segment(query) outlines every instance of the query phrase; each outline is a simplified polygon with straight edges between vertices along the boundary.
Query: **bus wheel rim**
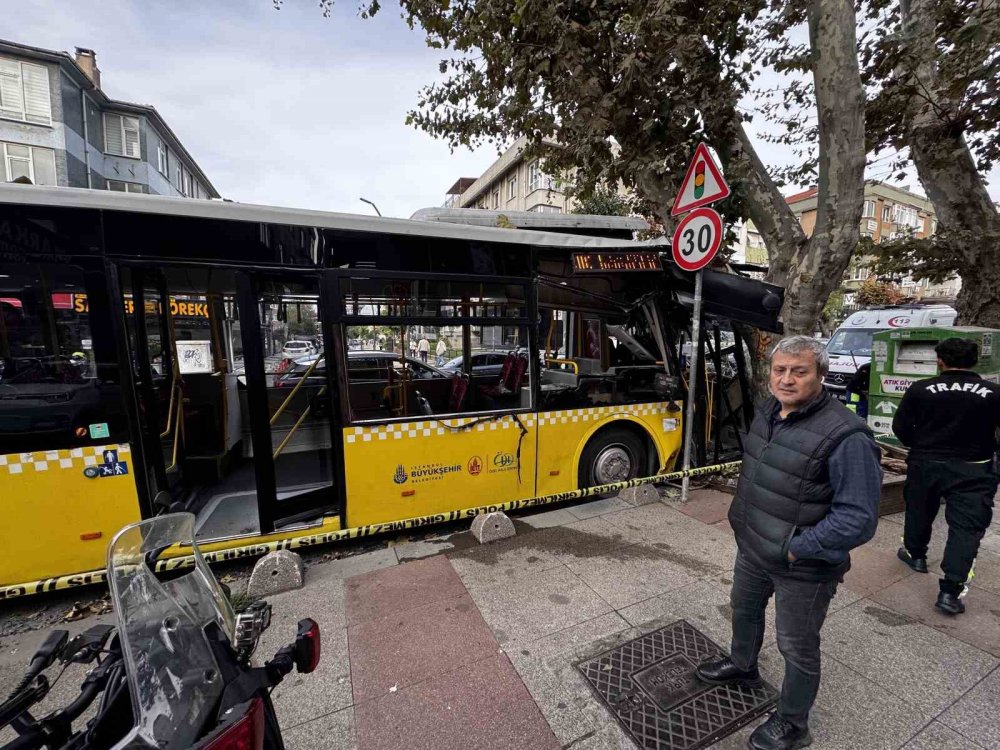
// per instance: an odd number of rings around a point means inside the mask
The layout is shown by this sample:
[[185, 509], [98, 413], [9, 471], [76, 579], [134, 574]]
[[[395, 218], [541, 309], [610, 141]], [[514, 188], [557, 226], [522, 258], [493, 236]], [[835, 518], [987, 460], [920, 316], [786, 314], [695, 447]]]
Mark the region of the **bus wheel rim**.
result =
[[594, 463], [594, 478], [598, 484], [607, 484], [628, 479], [631, 475], [632, 467], [632, 458], [626, 448], [619, 444], [606, 446], [598, 454]]

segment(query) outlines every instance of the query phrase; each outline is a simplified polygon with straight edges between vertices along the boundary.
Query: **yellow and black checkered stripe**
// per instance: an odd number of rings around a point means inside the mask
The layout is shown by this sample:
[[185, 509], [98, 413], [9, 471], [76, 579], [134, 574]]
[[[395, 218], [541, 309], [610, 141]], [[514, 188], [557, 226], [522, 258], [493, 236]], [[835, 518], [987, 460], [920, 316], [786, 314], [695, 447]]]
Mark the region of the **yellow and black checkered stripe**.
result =
[[7, 475], [15, 475], [33, 472], [56, 471], [71, 469], [83, 469], [87, 467], [96, 466], [104, 462], [103, 455], [106, 450], [115, 450], [120, 458], [130, 453], [129, 444], [122, 445], [94, 446], [81, 448], [0, 455], [0, 477]]

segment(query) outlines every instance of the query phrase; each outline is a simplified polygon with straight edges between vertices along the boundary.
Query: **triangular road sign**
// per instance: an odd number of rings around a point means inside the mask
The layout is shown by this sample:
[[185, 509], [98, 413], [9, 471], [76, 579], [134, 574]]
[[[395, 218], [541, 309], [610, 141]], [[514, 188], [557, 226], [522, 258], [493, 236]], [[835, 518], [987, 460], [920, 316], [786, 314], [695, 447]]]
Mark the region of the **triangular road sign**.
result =
[[704, 206], [729, 196], [731, 192], [715, 162], [704, 143], [699, 143], [688, 169], [671, 211], [671, 216], [675, 217], [696, 208]]

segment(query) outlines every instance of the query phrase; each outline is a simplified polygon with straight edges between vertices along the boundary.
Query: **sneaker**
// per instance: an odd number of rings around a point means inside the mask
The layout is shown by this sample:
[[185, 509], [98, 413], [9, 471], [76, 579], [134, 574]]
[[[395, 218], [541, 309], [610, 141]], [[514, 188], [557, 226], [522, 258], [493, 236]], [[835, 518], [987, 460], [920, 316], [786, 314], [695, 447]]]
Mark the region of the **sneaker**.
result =
[[812, 744], [813, 739], [808, 729], [799, 729], [782, 717], [775, 713], [755, 730], [749, 738], [748, 747], [752, 750], [794, 750], [807, 747]]
[[935, 607], [946, 614], [953, 615], [961, 614], [965, 612], [965, 605], [961, 600], [960, 596], [949, 592], [941, 591], [935, 603]]
[[927, 574], [928, 570], [926, 558], [920, 558], [912, 557], [905, 547], [900, 547], [897, 552], [897, 557], [909, 567], [916, 572]]

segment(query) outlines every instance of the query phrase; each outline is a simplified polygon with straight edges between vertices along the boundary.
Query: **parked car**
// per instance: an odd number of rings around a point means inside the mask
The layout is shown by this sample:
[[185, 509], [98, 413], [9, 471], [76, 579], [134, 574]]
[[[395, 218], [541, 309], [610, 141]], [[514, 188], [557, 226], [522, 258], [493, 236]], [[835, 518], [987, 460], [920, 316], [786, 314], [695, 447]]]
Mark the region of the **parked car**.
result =
[[[398, 377], [405, 369], [409, 374], [407, 381], [408, 402], [407, 413], [444, 413], [448, 412], [454, 375], [419, 360], [389, 352], [351, 349], [348, 353], [349, 399], [355, 418], [362, 419], [390, 416], [391, 399], [387, 399], [387, 387], [400, 382]], [[290, 368], [276, 377], [275, 388], [292, 388], [300, 382], [304, 374], [316, 361], [318, 354], [295, 359]], [[326, 385], [326, 358], [321, 358], [307, 378], [304, 385], [319, 387]], [[398, 392], [391, 397], [399, 398]]]
[[285, 343], [281, 354], [286, 357], [295, 358], [315, 354], [317, 350], [313, 343], [308, 341], [299, 341], [293, 340]]
[[[473, 376], [494, 376], [499, 377], [507, 351], [486, 351], [484, 352], [476, 352], [471, 355]], [[464, 359], [461, 355], [445, 363], [440, 369], [451, 374], [456, 374], [464, 371]]]

